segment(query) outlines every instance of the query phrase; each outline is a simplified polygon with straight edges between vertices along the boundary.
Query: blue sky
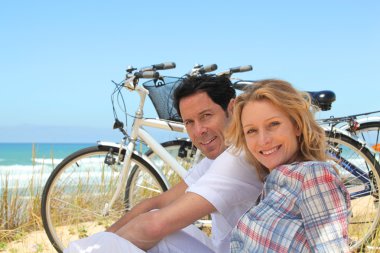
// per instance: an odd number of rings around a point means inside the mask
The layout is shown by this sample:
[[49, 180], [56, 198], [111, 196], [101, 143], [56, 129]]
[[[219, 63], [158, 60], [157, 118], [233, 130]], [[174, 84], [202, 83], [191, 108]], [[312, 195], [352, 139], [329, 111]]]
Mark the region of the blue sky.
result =
[[[172, 60], [177, 63], [177, 69], [165, 71], [167, 75], [183, 75], [196, 63], [206, 64], [217, 63], [220, 70], [240, 65], [251, 64], [255, 70], [237, 76], [245, 79], [280, 78], [290, 82], [299, 89], [308, 90], [332, 89], [338, 97], [331, 110], [318, 116], [343, 115], [380, 110], [380, 85], [377, 78], [380, 67], [380, 2], [375, 0], [363, 1], [258, 1], [254, 0], [216, 1], [195, 0], [191, 1], [29, 1], [2, 1], [0, 11], [1, 38], [0, 43], [0, 142], [91, 142], [101, 139], [117, 139], [120, 135], [112, 130], [113, 119], [110, 95], [113, 90], [111, 80], [122, 81], [127, 65], [139, 67]], [[151, 108], [146, 111], [146, 116], [155, 116]]]

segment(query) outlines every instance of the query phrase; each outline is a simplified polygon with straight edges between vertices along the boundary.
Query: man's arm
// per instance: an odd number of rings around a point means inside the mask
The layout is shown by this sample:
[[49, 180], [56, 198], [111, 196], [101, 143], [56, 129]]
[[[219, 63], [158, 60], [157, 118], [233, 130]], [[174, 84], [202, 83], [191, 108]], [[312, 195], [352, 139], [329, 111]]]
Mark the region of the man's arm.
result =
[[121, 218], [106, 230], [108, 232], [115, 232], [139, 215], [150, 211], [155, 209], [159, 209], [163, 208], [180, 197], [180, 196], [184, 194], [187, 188], [187, 184], [183, 181], [182, 181], [176, 185], [160, 195], [143, 201], [138, 204], [134, 207]]
[[206, 215], [216, 211], [215, 207], [208, 201], [199, 195], [194, 193], [188, 192], [183, 195], [175, 201], [171, 203], [167, 206], [161, 209], [139, 215], [117, 231], [116, 234], [128, 240], [143, 250], [148, 250], [158, 243], [162, 238], [187, 226]]

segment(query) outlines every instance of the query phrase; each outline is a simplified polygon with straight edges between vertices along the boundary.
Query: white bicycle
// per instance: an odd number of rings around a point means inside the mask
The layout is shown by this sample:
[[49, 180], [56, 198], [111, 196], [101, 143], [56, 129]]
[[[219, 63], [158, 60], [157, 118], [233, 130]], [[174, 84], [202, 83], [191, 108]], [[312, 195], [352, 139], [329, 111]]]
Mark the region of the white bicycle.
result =
[[[96, 146], [80, 150], [70, 155], [57, 165], [48, 179], [43, 191], [41, 209], [43, 224], [49, 239], [55, 248], [60, 252], [72, 241], [103, 230], [117, 220], [132, 207], [143, 199], [158, 195], [179, 181], [185, 174], [187, 170], [200, 157], [200, 152], [196, 153], [191, 143], [185, 139], [179, 139], [160, 144], [143, 127], [147, 127], [182, 133], [187, 133], [175, 110], [164, 110], [165, 112], [172, 111], [171, 115], [160, 115], [160, 119], [143, 118], [145, 101], [149, 88], [170, 87], [167, 91], [160, 91], [160, 95], [168, 106], [172, 104], [169, 94], [181, 78], [161, 77], [157, 70], [174, 68], [176, 63], [162, 63], [139, 69], [128, 67], [126, 80], [116, 86], [113, 96], [115, 95], [124, 102], [120, 91], [124, 88], [139, 95], [140, 101], [134, 116], [130, 135], [124, 128], [123, 123], [115, 117], [114, 128], [120, 130], [123, 134], [123, 138], [120, 143], [99, 141]], [[218, 67], [214, 64], [207, 66], [195, 66], [190, 75], [202, 74], [214, 70]], [[138, 143], [142, 143], [150, 149], [144, 154], [137, 151]], [[153, 80], [142, 86], [138, 85], [140, 78], [148, 78]], [[243, 68], [232, 68], [229, 72], [247, 71]]]
[[[118, 103], [123, 105], [124, 101], [119, 95], [124, 88], [131, 92], [139, 94], [140, 101], [133, 117], [133, 124], [129, 135], [123, 125], [117, 118], [115, 112], [115, 121], [114, 128], [119, 129], [123, 134], [123, 138], [120, 143], [98, 141], [96, 146], [83, 149], [72, 154], [63, 160], [54, 170], [50, 176], [44, 188], [41, 209], [44, 228], [53, 246], [60, 252], [67, 246], [69, 242], [104, 230], [118, 219], [132, 207], [143, 199], [155, 196], [165, 191], [181, 179], [189, 168], [201, 157], [189, 140], [179, 139], [160, 144], [143, 127], [148, 127], [183, 133], [187, 133], [185, 128], [172, 105], [171, 93], [180, 79], [176, 77], [161, 77], [156, 70], [174, 68], [174, 63], [155, 64], [141, 69], [127, 68], [127, 79], [116, 86], [114, 94], [119, 98]], [[358, 248], [371, 238], [380, 219], [380, 213], [375, 203], [378, 198], [380, 168], [377, 163], [371, 163], [373, 156], [366, 148], [362, 149], [358, 141], [341, 133], [329, 137], [329, 151], [336, 159], [336, 166], [347, 174], [346, 186], [351, 189], [350, 195], [361, 202], [353, 203], [353, 213], [355, 217], [351, 225], [350, 236], [352, 242], [351, 249]], [[145, 98], [149, 93], [160, 119], [144, 118], [144, 112]], [[204, 67], [200, 66], [195, 66], [189, 75], [203, 74], [216, 69], [216, 64]], [[229, 69], [219, 74], [231, 75], [232, 73], [250, 70], [250, 66]], [[138, 85], [140, 78], [150, 78], [142, 86]], [[147, 150], [137, 151], [140, 142]], [[367, 208], [365, 213], [361, 212], [363, 205]], [[349, 171], [359, 171], [361, 174], [354, 174]], [[357, 229], [359, 223], [361, 230]]]

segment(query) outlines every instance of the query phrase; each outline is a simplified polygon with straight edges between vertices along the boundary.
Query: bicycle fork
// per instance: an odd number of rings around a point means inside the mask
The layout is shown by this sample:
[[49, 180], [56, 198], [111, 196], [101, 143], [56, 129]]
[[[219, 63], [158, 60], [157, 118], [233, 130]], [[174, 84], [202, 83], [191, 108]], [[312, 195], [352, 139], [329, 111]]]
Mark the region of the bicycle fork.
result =
[[[118, 180], [116, 189], [111, 199], [108, 203], [105, 203], [102, 211], [102, 215], [105, 216], [109, 215], [109, 210], [110, 210], [117, 199], [119, 195], [126, 186], [129, 173], [129, 169], [131, 164], [131, 159], [133, 151], [134, 150], [136, 141], [134, 140], [130, 140], [130, 141], [126, 147], [125, 149], [123, 143], [120, 144], [118, 156], [117, 155], [118, 159], [116, 162], [112, 154], [112, 148], [110, 151], [107, 155], [105, 159], [105, 163], [109, 165], [112, 164], [123, 162], [123, 167], [121, 171], [120, 172]], [[125, 154], [123, 158], [122, 154], [122, 150], [125, 150]]]

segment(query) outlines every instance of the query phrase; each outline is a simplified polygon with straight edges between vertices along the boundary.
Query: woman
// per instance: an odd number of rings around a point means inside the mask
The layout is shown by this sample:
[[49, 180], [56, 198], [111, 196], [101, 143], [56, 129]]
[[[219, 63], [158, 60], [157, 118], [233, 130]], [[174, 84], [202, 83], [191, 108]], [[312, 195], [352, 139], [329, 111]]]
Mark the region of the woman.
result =
[[236, 99], [232, 123], [227, 131], [227, 139], [238, 151], [242, 150], [246, 152], [248, 161], [254, 165], [259, 175], [265, 183], [263, 191], [258, 204], [246, 212], [240, 219], [232, 234], [231, 247], [231, 252], [348, 252], [348, 218], [350, 203], [349, 195], [335, 170], [327, 161], [325, 150], [325, 138], [323, 129], [316, 123], [310, 109], [311, 104], [309, 96], [296, 90], [289, 83], [279, 80], [263, 80], [248, 89]]

